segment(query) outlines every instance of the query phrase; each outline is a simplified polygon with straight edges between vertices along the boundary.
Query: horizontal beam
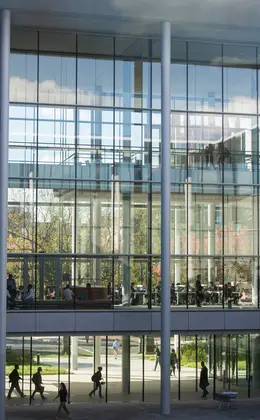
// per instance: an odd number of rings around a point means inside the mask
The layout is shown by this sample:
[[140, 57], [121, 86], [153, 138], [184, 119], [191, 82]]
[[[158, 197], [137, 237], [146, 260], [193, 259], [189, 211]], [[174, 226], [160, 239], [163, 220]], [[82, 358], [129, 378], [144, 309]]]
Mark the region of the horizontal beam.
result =
[[[9, 336], [16, 335], [20, 336], [27, 335], [61, 335], [102, 334], [100, 333], [113, 334], [130, 333], [135, 335], [144, 334], [160, 334], [161, 328], [161, 316], [159, 310], [149, 310], [145, 309], [141, 310], [132, 308], [134, 309], [99, 310], [83, 310], [75, 311], [71, 310], [43, 311], [8, 311], [7, 316], [7, 333]], [[171, 311], [170, 325], [172, 334], [185, 334], [189, 335], [200, 334], [221, 334], [244, 333], [244, 331], [255, 333], [259, 333], [260, 325], [260, 311], [251, 309], [249, 310], [243, 309], [211, 310], [206, 307], [199, 310], [195, 309], [186, 310], [184, 309], [175, 309]]]

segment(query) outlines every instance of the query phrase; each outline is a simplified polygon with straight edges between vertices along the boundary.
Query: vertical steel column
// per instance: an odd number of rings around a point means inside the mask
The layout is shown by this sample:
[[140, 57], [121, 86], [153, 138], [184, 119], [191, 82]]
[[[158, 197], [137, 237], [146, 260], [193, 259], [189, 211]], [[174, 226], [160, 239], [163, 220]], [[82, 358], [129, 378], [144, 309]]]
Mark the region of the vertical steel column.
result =
[[68, 362], [68, 404], [72, 403], [71, 402], [71, 336], [69, 336], [69, 345]]
[[216, 335], [214, 335], [213, 338], [213, 347], [214, 351], [213, 356], [213, 397], [215, 400], [216, 386], [216, 378], [217, 372], [216, 365], [217, 361], [216, 354]]
[[248, 382], [248, 398], [252, 397], [251, 396], [251, 351], [250, 338], [250, 334], [248, 334], [247, 337], [247, 358]]
[[106, 404], [108, 401], [108, 336], [106, 336], [106, 353], [105, 357], [106, 361], [106, 385], [105, 398]]
[[179, 402], [181, 398], [181, 337], [182, 336], [178, 335], [178, 398]]
[[195, 339], [195, 351], [196, 367], [195, 384], [195, 392], [198, 392], [198, 337], [196, 334]]
[[22, 337], [22, 392], [24, 395], [24, 337]]
[[[32, 337], [30, 337], [30, 371], [29, 378], [32, 378], [32, 365], [33, 361], [32, 348]], [[29, 404], [32, 405], [32, 397], [31, 399], [32, 391], [32, 382], [33, 381], [29, 380], [30, 386], [29, 384], [30, 389], [29, 394], [30, 392], [30, 400]]]
[[143, 334], [142, 339], [142, 402], [146, 401], [145, 400], [145, 337]]
[[0, 180], [1, 184], [0, 193], [0, 257], [1, 279], [0, 308], [1, 312], [0, 325], [0, 418], [5, 419], [5, 371], [6, 349], [6, 285], [5, 281], [6, 277], [7, 255], [7, 236], [8, 214], [8, 136], [9, 114], [9, 67], [10, 45], [10, 11], [3, 9], [0, 13], [0, 88], [1, 92], [0, 99], [0, 157], [1, 161], [0, 168]]
[[166, 415], [170, 414], [170, 333], [170, 317], [171, 313], [170, 304], [170, 266], [171, 262], [170, 253], [170, 207], [171, 203], [170, 176], [170, 151], [170, 86], [171, 50], [171, 26], [169, 22], [162, 22], [161, 27], [161, 79], [162, 99], [161, 103], [162, 133], [162, 139], [161, 176], [161, 414]]

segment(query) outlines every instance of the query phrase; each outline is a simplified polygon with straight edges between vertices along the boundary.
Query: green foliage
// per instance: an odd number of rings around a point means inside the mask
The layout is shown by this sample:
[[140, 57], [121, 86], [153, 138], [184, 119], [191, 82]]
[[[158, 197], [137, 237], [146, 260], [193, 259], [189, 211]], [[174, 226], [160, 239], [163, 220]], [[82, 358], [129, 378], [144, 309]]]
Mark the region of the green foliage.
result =
[[[186, 343], [182, 345], [181, 350], [181, 364], [187, 366], [191, 364], [192, 363], [196, 363], [196, 345], [195, 341], [190, 343]], [[197, 358], [199, 364], [202, 361], [206, 361], [207, 357], [207, 343], [203, 342], [199, 342], [198, 345]]]
[[[36, 359], [34, 358], [31, 360], [29, 352], [25, 351], [23, 355], [21, 351], [12, 352], [14, 351], [6, 351], [6, 376], [8, 376], [14, 368], [15, 364], [18, 364], [20, 368], [20, 375], [22, 371], [22, 366], [24, 367], [23, 370], [25, 375], [29, 375], [31, 373], [30, 364], [32, 367], [32, 371], [35, 371], [38, 366]], [[42, 368], [42, 375], [58, 374], [58, 366], [54, 366], [43, 363], [39, 363]], [[60, 368], [60, 374], [66, 374], [67, 370], [63, 368]]]
[[[42, 369], [43, 369], [41, 373], [43, 375], [41, 376], [48, 375], [58, 375], [59, 371], [58, 366], [53, 366], [49, 365], [41, 364]], [[23, 374], [25, 375], [29, 375], [32, 373], [35, 373], [35, 367], [31, 372], [30, 365], [24, 365]], [[12, 366], [6, 366], [6, 376], [8, 376], [10, 374], [14, 367]], [[67, 370], [63, 368], [60, 368], [60, 374], [67, 374]], [[22, 373], [22, 367], [20, 367], [20, 376]]]
[[[25, 351], [23, 356], [21, 351], [14, 352], [12, 351], [7, 351], [6, 354], [6, 365], [8, 366], [12, 366], [12, 367], [16, 364], [18, 364], [20, 366], [24, 363], [25, 365], [30, 363], [31, 358], [30, 357], [30, 353]], [[34, 359], [32, 362], [33, 366], [34, 364]]]

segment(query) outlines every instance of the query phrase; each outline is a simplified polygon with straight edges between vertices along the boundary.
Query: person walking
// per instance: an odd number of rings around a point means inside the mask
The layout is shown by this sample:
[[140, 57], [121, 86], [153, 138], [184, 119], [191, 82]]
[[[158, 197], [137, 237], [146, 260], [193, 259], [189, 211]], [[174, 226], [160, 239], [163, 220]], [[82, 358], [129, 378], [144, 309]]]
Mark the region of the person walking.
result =
[[102, 381], [102, 368], [103, 367], [99, 366], [97, 371], [92, 377], [92, 382], [94, 383], [94, 387], [92, 391], [89, 394], [90, 399], [94, 393], [95, 396], [95, 393], [98, 389], [99, 391], [99, 398], [103, 398], [102, 393], [102, 387], [101, 389]]
[[32, 381], [35, 386], [35, 389], [31, 397], [31, 400], [34, 400], [34, 397], [37, 392], [40, 393], [42, 400], [47, 400], [47, 399], [43, 394], [44, 390], [44, 386], [42, 384], [42, 374], [41, 376], [42, 368], [40, 367], [38, 367], [36, 374], [35, 372], [32, 378]]
[[159, 348], [158, 344], [156, 344], [155, 353], [155, 362], [154, 371], [156, 371], [158, 364], [160, 365], [161, 352]]
[[177, 358], [175, 350], [176, 349], [172, 349], [170, 356], [170, 366], [171, 368], [170, 373], [170, 377], [172, 374], [176, 377], [175, 371], [176, 373]]
[[16, 364], [14, 369], [13, 370], [9, 375], [9, 381], [11, 384], [8, 394], [7, 398], [10, 399], [13, 391], [15, 388], [21, 398], [25, 398], [26, 397], [24, 393], [21, 390], [19, 384], [19, 380], [23, 380], [22, 379], [19, 375], [18, 369], [19, 371], [19, 366]]
[[201, 303], [203, 300], [203, 288], [201, 284], [201, 276], [200, 273], [197, 277], [195, 285], [195, 296], [197, 307], [201, 307]]
[[202, 360], [201, 365], [200, 379], [199, 386], [202, 390], [203, 391], [202, 398], [206, 399], [207, 396], [209, 392], [207, 390], [208, 385], [209, 387], [208, 376], [208, 371], [207, 367], [206, 367], [204, 362]]
[[53, 401], [54, 401], [59, 398], [60, 399], [60, 403], [58, 409], [56, 417], [56, 420], [59, 420], [61, 411], [63, 409], [68, 416], [69, 420], [71, 418], [70, 415], [70, 413], [68, 409], [66, 403], [67, 403], [67, 399], [68, 393], [65, 384], [62, 382], [61, 382], [58, 394], [54, 399]]
[[114, 356], [116, 360], [118, 356], [119, 346], [120, 348], [120, 343], [118, 339], [117, 337], [113, 343], [113, 346]]

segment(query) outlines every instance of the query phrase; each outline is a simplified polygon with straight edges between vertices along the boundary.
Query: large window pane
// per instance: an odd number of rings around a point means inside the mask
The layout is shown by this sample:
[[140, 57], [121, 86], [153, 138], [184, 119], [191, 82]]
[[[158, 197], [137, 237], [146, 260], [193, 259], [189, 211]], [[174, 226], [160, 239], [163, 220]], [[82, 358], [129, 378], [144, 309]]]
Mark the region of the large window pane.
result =
[[75, 57], [48, 55], [40, 55], [39, 60], [39, 102], [43, 103], [62, 104], [75, 104], [76, 98], [76, 59]]
[[77, 65], [77, 100], [79, 105], [104, 106], [113, 106], [113, 89], [114, 82], [113, 68], [113, 37], [100, 37], [83, 35], [79, 35], [78, 40], [78, 50], [79, 54]]
[[36, 175], [37, 163], [37, 108], [33, 106], [26, 106], [12, 105], [9, 109], [9, 177], [17, 177], [21, 176], [26, 177], [32, 177]]
[[[186, 47], [186, 43], [184, 42], [172, 41], [171, 46], [171, 110], [187, 110], [187, 82]], [[152, 45], [152, 109], [161, 109], [161, 62], [160, 64], [161, 56], [161, 44], [159, 40], [153, 40]]]
[[188, 106], [189, 110], [198, 111], [209, 111], [213, 112], [222, 110], [222, 71], [221, 67], [222, 59], [221, 45], [210, 44], [188, 43], [188, 84], [189, 88], [188, 97]]
[[[114, 132], [114, 113], [112, 109], [89, 108], [85, 109], [80, 108], [78, 111], [78, 130], [77, 161], [83, 166], [87, 166], [91, 174], [90, 177], [95, 178], [99, 177], [97, 169], [99, 166], [100, 170], [100, 178], [104, 179], [106, 178], [110, 180], [112, 179], [112, 166], [113, 162]], [[78, 173], [77, 177], [81, 177], [80, 173]]]
[[25, 252], [27, 253], [34, 252], [36, 248], [36, 239], [35, 235], [36, 221], [36, 192], [34, 183], [32, 181], [28, 182], [17, 179], [13, 179], [9, 181], [8, 198], [8, 244], [7, 242], [8, 252], [14, 253]]
[[75, 203], [75, 185], [72, 181], [71, 186], [68, 182], [42, 181], [38, 184], [37, 199], [37, 246], [38, 252], [47, 252], [51, 253], [62, 252], [71, 252], [72, 248], [72, 243], [73, 227], [72, 220], [73, 210]]
[[226, 183], [245, 184], [257, 183], [258, 158], [258, 134], [257, 121], [256, 117], [236, 115], [226, 115], [224, 118], [224, 141], [218, 144], [217, 150], [218, 162], [219, 166], [224, 172], [224, 180]]
[[56, 178], [63, 178], [74, 177], [75, 171], [74, 162], [75, 164], [75, 112], [73, 108], [47, 107], [39, 107], [38, 138], [38, 176], [47, 178], [51, 177]]
[[149, 89], [150, 67], [147, 62], [148, 60], [148, 41], [143, 39], [116, 38], [115, 43], [115, 54], [116, 58], [115, 65], [115, 105], [119, 107], [132, 108], [150, 107], [149, 100]]
[[189, 175], [191, 179], [191, 182], [208, 182], [216, 183], [221, 182], [221, 175], [218, 169], [218, 150], [222, 137], [222, 116], [214, 114], [188, 114], [188, 144], [189, 152], [188, 157]]
[[10, 56], [10, 102], [37, 102], [37, 56], [29, 53], [12, 53]]
[[256, 113], [257, 108], [256, 63], [256, 48], [250, 47], [238, 46], [224, 45], [223, 50], [224, 80], [224, 111], [238, 113], [245, 113], [252, 114]]

